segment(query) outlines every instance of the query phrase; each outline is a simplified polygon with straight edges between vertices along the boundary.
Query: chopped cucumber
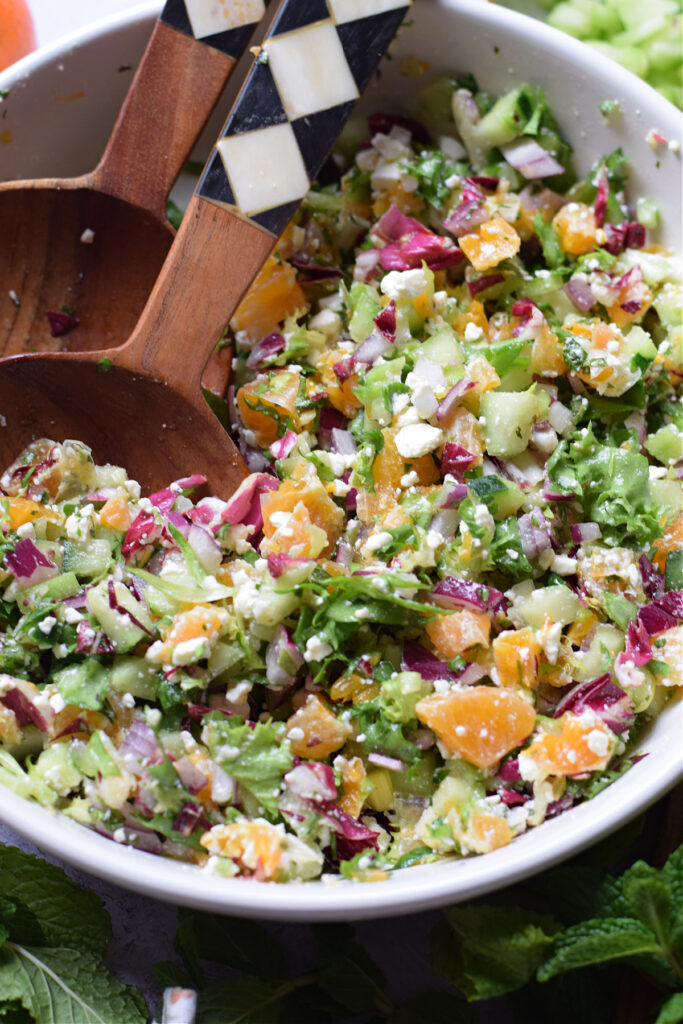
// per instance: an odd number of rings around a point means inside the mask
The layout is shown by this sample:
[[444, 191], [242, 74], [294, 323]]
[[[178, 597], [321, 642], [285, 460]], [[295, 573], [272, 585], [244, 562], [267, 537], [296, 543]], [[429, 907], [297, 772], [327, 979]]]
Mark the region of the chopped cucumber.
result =
[[[153, 625], [146, 609], [121, 582], [113, 583], [117, 605], [130, 612], [133, 618], [118, 610], [110, 607], [109, 591], [107, 582], [103, 582], [89, 589], [87, 595], [88, 609], [97, 620], [108, 637], [115, 643], [117, 651], [126, 652], [138, 644], [153, 631]], [[138, 626], [133, 619], [142, 624]]]

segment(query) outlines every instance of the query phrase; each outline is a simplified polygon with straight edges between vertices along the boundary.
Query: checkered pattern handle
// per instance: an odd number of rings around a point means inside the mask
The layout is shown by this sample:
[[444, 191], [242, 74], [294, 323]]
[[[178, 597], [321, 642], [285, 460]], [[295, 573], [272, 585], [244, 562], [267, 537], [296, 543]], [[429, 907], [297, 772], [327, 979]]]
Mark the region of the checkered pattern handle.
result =
[[197, 196], [232, 209], [274, 235], [279, 235], [304, 197], [401, 22], [412, 0], [284, 0], [198, 184]]
[[237, 60], [244, 52], [258, 23], [262, 18], [269, 0], [167, 0], [159, 18], [161, 22]]

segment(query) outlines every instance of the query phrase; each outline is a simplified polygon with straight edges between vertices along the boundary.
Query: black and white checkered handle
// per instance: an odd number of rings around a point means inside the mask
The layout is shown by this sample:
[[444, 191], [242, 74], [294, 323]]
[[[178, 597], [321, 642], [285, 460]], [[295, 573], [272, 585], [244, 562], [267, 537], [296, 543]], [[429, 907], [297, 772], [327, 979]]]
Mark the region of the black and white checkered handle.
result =
[[[233, 210], [277, 237], [284, 229], [323, 164], [361, 92], [365, 88], [413, 0], [284, 0], [238, 97], [198, 185], [195, 195]], [[189, 9], [192, 0], [184, 0]]]
[[236, 60], [240, 58], [247, 46], [258, 23], [263, 17], [269, 0], [167, 0], [159, 17], [161, 22]]

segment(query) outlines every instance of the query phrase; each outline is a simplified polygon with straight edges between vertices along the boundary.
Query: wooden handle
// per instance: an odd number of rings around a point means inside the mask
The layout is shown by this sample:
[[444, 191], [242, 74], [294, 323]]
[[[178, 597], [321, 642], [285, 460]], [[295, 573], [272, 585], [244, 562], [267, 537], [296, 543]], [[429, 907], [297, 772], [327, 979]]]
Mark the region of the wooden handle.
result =
[[410, 0], [327, 0], [332, 16], [320, 19], [320, 3], [284, 0], [204, 171], [165, 264], [129, 343], [113, 357], [118, 364], [162, 380], [186, 397], [196, 392], [205, 363], [242, 297], [299, 204], [339, 134], [361, 89], [366, 85], [407, 10]]
[[245, 220], [230, 214], [213, 203], [207, 203], [195, 194], [190, 202], [171, 250], [130, 339], [124, 347], [109, 354], [114, 363], [162, 381], [180, 394], [195, 401], [203, 368], [241, 298], [275, 244], [273, 236]]
[[208, 161], [197, 191], [200, 196], [234, 210], [277, 236], [281, 234], [329, 154], [356, 101], [370, 79], [413, 0], [330, 0], [304, 4], [299, 0], [283, 0], [261, 50], [232, 109], [212, 157]]
[[[93, 174], [94, 187], [147, 209], [164, 218], [167, 196], [202, 128], [212, 111], [236, 62], [245, 50], [269, 0], [232, 0], [219, 4], [186, 4], [181, 0], [168, 0], [156, 25], [127, 95], [104, 154]], [[191, 22], [186, 9], [195, 11]]]

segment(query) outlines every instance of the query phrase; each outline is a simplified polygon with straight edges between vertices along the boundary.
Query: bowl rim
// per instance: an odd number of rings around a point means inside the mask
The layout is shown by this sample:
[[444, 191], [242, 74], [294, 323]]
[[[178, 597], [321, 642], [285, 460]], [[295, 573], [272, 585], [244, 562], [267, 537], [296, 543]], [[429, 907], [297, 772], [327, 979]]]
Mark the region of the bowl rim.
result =
[[[480, 857], [455, 859], [409, 869], [371, 886], [341, 881], [277, 885], [251, 884], [243, 879], [215, 879], [194, 865], [168, 860], [114, 843], [67, 818], [20, 797], [3, 788], [0, 798], [0, 820], [56, 857], [111, 882], [166, 901], [241, 916], [294, 921], [357, 920], [417, 912], [476, 896], [517, 882], [584, 849], [640, 813], [683, 778], [683, 765], [675, 743], [665, 744], [654, 767], [647, 757], [638, 771], [630, 772], [591, 800], [519, 837], [510, 845]], [[476, 20], [483, 30], [505, 31], [507, 27], [539, 46], [544, 45], [587, 72], [598, 70], [605, 59], [582, 43], [537, 20], [499, 6], [465, 0], [433, 0]], [[137, 24], [151, 24], [161, 10], [159, 0], [149, 0], [70, 32], [0, 73], [0, 87], [7, 88], [77, 48], [84, 47], [112, 31], [123, 31]], [[610, 62], [610, 90], [635, 100], [634, 91], [640, 94], [649, 114], [661, 120], [666, 131], [680, 131], [680, 111], [652, 88], [625, 69]], [[683, 727], [683, 693], [677, 694], [666, 713], [665, 735]]]

